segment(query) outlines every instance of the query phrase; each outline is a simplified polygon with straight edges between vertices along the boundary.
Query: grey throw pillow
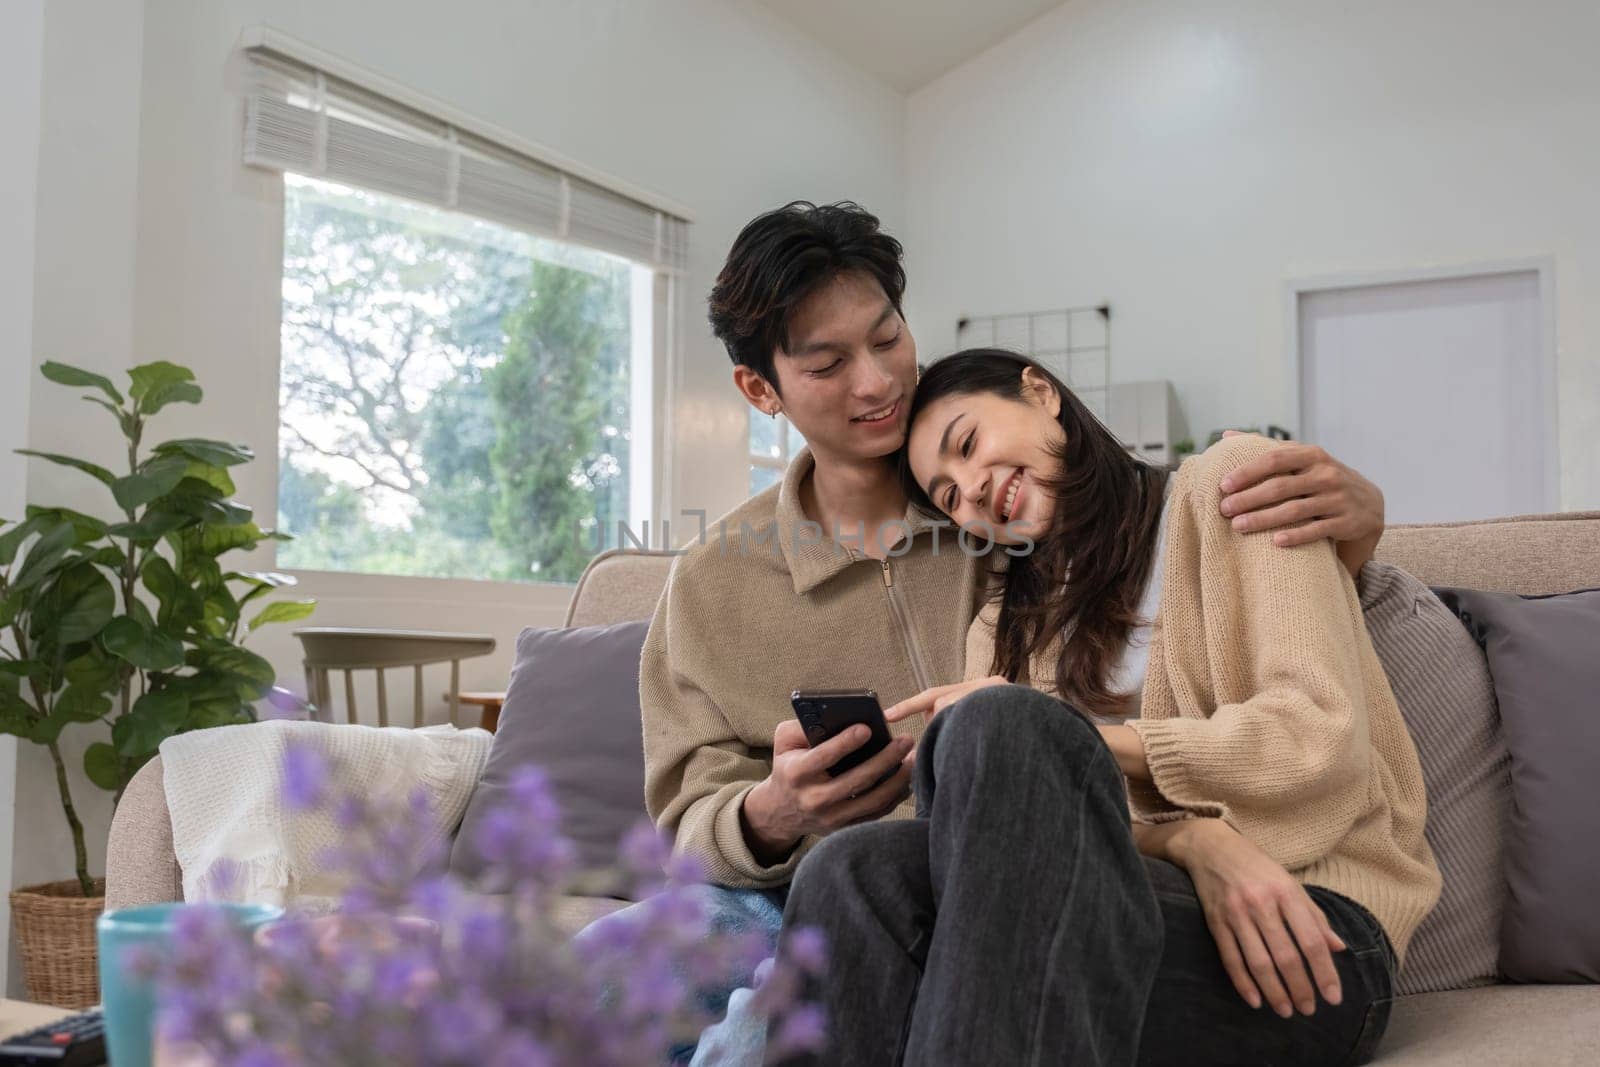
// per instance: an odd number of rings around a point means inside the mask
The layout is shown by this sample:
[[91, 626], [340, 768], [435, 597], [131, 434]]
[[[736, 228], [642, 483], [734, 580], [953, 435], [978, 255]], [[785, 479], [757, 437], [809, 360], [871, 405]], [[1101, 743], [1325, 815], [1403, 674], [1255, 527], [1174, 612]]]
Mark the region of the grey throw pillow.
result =
[[1507, 851], [1508, 898], [1501, 931], [1500, 968], [1515, 981], [1561, 983], [1600, 981], [1600, 866], [1595, 853], [1600, 837], [1600, 805], [1595, 802], [1595, 776], [1600, 767], [1600, 589], [1536, 597], [1462, 589], [1440, 589], [1439, 593], [1486, 651], [1510, 758], [1514, 802]]
[[[563, 830], [576, 847], [582, 869], [600, 876], [616, 867], [618, 840], [645, 816], [642, 735], [637, 673], [649, 620], [603, 626], [562, 629], [527, 628], [519, 635], [515, 666], [485, 771], [468, 805], [452, 851], [450, 869], [469, 878], [482, 872], [482, 864], [473, 844], [476, 827], [486, 810], [508, 802], [510, 781], [517, 768], [533, 763], [545, 770], [561, 808]], [[600, 877], [589, 886], [596, 893], [622, 888]]]
[[1500, 732], [1493, 689], [1483, 652], [1449, 609], [1420, 581], [1395, 566], [1373, 561], [1361, 572], [1360, 595], [1368, 630], [1417, 749], [1427, 795], [1425, 834], [1443, 876], [1440, 901], [1414, 934], [1398, 982], [1398, 993], [1411, 994], [1490, 984], [1496, 980], [1502, 914], [1505, 906], [1504, 835], [1511, 799], [1507, 749]]

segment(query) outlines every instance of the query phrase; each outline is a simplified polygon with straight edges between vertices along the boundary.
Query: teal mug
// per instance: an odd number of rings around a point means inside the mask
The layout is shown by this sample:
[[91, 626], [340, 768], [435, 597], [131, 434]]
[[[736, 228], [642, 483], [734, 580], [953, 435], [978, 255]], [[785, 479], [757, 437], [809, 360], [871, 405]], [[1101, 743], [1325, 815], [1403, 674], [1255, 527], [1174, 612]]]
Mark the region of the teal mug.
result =
[[[115, 1067], [150, 1067], [153, 1059], [155, 991], [151, 983], [126, 971], [123, 963], [128, 950], [140, 946], [151, 946], [157, 953], [171, 935], [175, 915], [187, 905], [180, 901], [118, 909], [100, 915], [97, 925], [100, 982], [108, 1058]], [[246, 929], [254, 929], [282, 917], [283, 909], [273, 905], [218, 903], [206, 905], [226, 912]]]

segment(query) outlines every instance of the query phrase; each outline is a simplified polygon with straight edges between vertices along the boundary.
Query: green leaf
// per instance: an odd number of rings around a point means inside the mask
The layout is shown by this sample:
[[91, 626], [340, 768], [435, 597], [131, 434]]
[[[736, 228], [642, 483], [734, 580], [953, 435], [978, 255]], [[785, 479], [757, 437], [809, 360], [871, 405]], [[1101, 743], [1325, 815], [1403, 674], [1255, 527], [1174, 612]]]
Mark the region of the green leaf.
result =
[[165, 557], [153, 554], [146, 558], [141, 568], [141, 578], [146, 588], [162, 602], [170, 600], [183, 585]]
[[234, 481], [223, 467], [191, 460], [185, 474], [185, 478], [205, 483], [214, 489], [223, 496], [230, 496], [237, 490]]
[[123, 403], [123, 397], [110, 380], [100, 375], [66, 364], [47, 360], [41, 368], [43, 376], [50, 381], [67, 386], [97, 388], [118, 404]]
[[21, 590], [33, 587], [63, 565], [76, 540], [75, 528], [68, 522], [59, 522], [40, 535], [39, 539], [33, 543], [25, 560], [21, 565], [11, 584], [14, 589]]
[[149, 626], [128, 614], [112, 620], [102, 631], [102, 642], [107, 650], [139, 668], [148, 671], [164, 671], [179, 667], [184, 661], [183, 644], [174, 637]]
[[144, 562], [141, 575], [144, 586], [156, 597], [160, 605], [157, 617], [158, 625], [169, 632], [181, 632], [194, 626], [200, 621], [204, 611], [203, 600], [200, 592], [181, 580], [164, 557], [152, 554]]
[[153, 388], [140, 402], [140, 411], [144, 414], [152, 414], [171, 403], [179, 402], [199, 404], [203, 396], [201, 388], [195, 383], [177, 383]]
[[283, 586], [297, 584], [297, 579], [290, 575], [274, 572], [230, 572], [223, 577], [228, 580], [244, 581], [250, 583], [250, 589], [237, 599], [237, 606], [242, 609], [249, 602], [271, 593], [273, 589]]
[[0, 702], [0, 735], [11, 734], [32, 742], [36, 740], [37, 725], [41, 721], [24, 711], [10, 709]]
[[97, 649], [74, 658], [63, 667], [62, 676], [68, 684], [108, 692], [120, 688], [123, 672], [127, 669], [120, 660]]
[[43, 516], [33, 516], [15, 525], [0, 536], [0, 567], [8, 566], [14, 561], [18, 548], [28, 537], [49, 525]]
[[122, 549], [109, 545], [96, 550], [88, 559], [98, 565], [109, 569], [120, 574], [126, 562], [126, 557]]
[[220, 566], [215, 559], [202, 555], [192, 555], [186, 558], [185, 564], [179, 573], [187, 583], [208, 594], [213, 591], [226, 588]]
[[34, 728], [41, 720], [29, 703], [20, 696], [17, 677], [0, 674], [0, 733], [14, 734], [33, 741]]
[[271, 664], [262, 657], [242, 647], [233, 645], [225, 641], [216, 641], [191, 652], [188, 658], [189, 664], [201, 671], [223, 675], [234, 685], [236, 693], [241, 700], [252, 701], [263, 695], [275, 679], [275, 672]]
[[90, 687], [69, 684], [56, 698], [52, 711], [52, 717], [58, 716], [70, 722], [94, 722], [111, 710], [112, 700], [108, 694]]
[[269, 604], [250, 621], [249, 628], [252, 632], [265, 624], [296, 621], [308, 617], [314, 612], [316, 604], [315, 598], [304, 600], [281, 600]]
[[193, 371], [166, 361], [158, 361], [131, 368], [129, 374], [133, 383], [129, 393], [137, 400], [140, 413], [153, 414], [168, 404], [176, 402], [198, 403], [202, 398], [202, 391], [194, 382]]
[[29, 518], [38, 517], [70, 522], [74, 526], [78, 544], [85, 544], [105, 535], [107, 530], [107, 524], [101, 519], [65, 507], [47, 508], [28, 505], [27, 514]]
[[257, 721], [252, 707], [235, 699], [209, 701], [191, 706], [190, 713], [191, 727], [197, 729], [209, 728], [217, 726], [239, 724]]
[[113, 726], [113, 743], [118, 753], [128, 758], [137, 758], [156, 751], [165, 739], [184, 729], [188, 717], [189, 695], [183, 689], [170, 687], [148, 692], [138, 699], [128, 715], [120, 717]]
[[205, 554], [214, 557], [235, 549], [255, 547], [260, 541], [267, 539], [267, 535], [252, 521], [231, 525], [217, 526], [207, 525], [202, 532], [200, 548]]
[[209, 526], [227, 527], [244, 525], [251, 522], [253, 515], [252, 509], [235, 501], [216, 500], [207, 502], [200, 508], [198, 517]]
[[27, 591], [12, 590], [0, 599], [0, 629], [12, 625], [19, 615], [27, 602]]
[[90, 781], [101, 789], [114, 792], [122, 785], [122, 775], [121, 762], [114, 747], [104, 742], [95, 742], [86, 749], [84, 756], [84, 771]]
[[165, 456], [146, 461], [138, 472], [115, 480], [112, 490], [119, 506], [130, 511], [150, 502], [172, 490], [183, 480], [189, 464], [188, 460], [181, 456]]
[[133, 618], [144, 628], [152, 630], [157, 628], [154, 617], [142, 599], [136, 598], [129, 604], [125, 605], [125, 610], [128, 615]]
[[41, 718], [33, 718], [27, 732], [21, 735], [38, 744], [47, 745], [57, 740], [65, 727], [70, 721], [64, 717], [54, 714]]
[[52, 603], [39, 605], [35, 610], [34, 621], [51, 629], [54, 645], [65, 645], [88, 640], [98, 634], [115, 614], [116, 599], [113, 587], [99, 568], [88, 562], [81, 562], [64, 571], [47, 597]]
[[27, 678], [39, 677], [47, 673], [45, 666], [35, 661], [27, 660], [0, 660], [0, 675], [8, 675], [12, 677]]
[[53, 453], [48, 453], [27, 449], [17, 449], [18, 454], [30, 456], [79, 470], [90, 475], [109, 487], [116, 481], [116, 476], [108, 469], [74, 457]]
[[192, 516], [180, 512], [167, 510], [158, 506], [150, 508], [137, 522], [113, 524], [106, 529], [109, 535], [128, 539], [142, 546], [153, 545], [167, 534], [195, 521]]
[[181, 453], [200, 463], [218, 467], [226, 467], [250, 461], [254, 458], [254, 453], [248, 446], [198, 438], [170, 440], [154, 447], [155, 454]]

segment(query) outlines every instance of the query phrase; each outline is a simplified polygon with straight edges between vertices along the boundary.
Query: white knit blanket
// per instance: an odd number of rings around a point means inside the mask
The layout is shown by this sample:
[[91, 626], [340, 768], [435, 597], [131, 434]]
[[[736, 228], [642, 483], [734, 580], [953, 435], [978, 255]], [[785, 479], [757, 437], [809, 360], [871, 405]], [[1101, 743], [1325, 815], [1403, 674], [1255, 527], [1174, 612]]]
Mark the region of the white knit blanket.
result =
[[412, 729], [273, 720], [197, 731], [170, 738], [160, 746], [176, 856], [181, 869], [184, 898], [189, 901], [222, 900], [296, 906], [313, 911], [329, 910], [344, 886], [339, 878], [320, 867], [319, 858], [342, 837], [330, 810], [289, 814], [282, 800], [282, 759], [287, 742], [317, 744], [329, 760], [333, 793], [404, 798], [417, 784], [425, 787], [433, 803], [435, 840], [450, 834], [459, 823], [488, 757], [491, 735], [482, 729], [459, 730], [450, 724]]

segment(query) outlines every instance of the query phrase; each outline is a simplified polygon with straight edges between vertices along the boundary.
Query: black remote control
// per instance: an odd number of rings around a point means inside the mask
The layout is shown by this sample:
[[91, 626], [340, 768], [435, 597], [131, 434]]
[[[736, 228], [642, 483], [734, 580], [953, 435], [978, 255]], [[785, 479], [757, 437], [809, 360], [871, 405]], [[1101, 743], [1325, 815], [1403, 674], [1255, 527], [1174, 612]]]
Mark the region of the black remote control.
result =
[[0, 1038], [0, 1067], [97, 1067], [106, 1063], [103, 1014], [101, 1008], [94, 1008], [21, 1034]]

